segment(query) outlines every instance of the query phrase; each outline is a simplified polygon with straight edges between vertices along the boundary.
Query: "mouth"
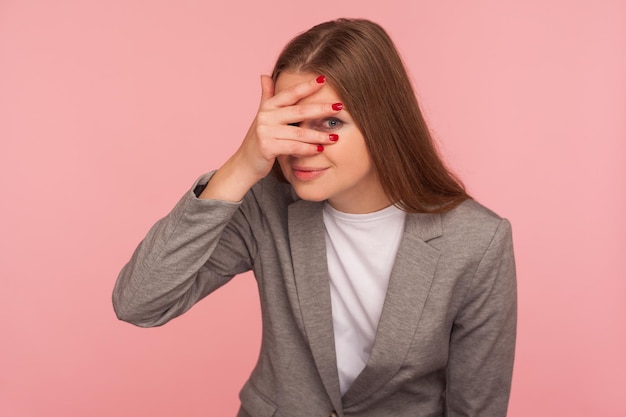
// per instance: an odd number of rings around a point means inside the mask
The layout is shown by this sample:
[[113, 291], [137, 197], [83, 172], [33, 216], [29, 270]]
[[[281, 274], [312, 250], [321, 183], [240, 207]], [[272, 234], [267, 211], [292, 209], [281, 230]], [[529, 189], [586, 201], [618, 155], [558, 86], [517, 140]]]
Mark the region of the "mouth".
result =
[[324, 174], [328, 168], [314, 168], [296, 167], [292, 167], [292, 173], [298, 180], [303, 181], [308, 181], [313, 180], [319, 177]]

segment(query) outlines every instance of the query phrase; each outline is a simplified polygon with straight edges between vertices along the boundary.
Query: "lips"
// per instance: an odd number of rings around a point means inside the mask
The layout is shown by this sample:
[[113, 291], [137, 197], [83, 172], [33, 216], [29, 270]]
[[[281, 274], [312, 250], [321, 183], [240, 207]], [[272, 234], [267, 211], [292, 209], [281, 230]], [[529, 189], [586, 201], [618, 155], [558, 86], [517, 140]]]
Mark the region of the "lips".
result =
[[310, 181], [315, 179], [323, 175], [328, 168], [315, 168], [297, 167], [293, 167], [292, 170], [293, 174], [298, 180], [303, 181]]

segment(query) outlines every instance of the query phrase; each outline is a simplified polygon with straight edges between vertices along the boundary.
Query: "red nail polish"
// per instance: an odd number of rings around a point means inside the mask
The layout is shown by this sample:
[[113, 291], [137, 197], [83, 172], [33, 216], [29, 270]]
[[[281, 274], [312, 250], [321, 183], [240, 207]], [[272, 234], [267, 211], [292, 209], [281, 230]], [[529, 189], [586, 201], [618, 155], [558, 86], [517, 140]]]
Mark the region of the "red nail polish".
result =
[[321, 84], [325, 82], [325, 76], [323, 75], [321, 75], [316, 78], [316, 82], [319, 84]]
[[339, 111], [343, 109], [343, 104], [341, 103], [336, 103], [332, 104], [332, 109], [336, 111]]
[[322, 152], [324, 150], [324, 146], [319, 144], [317, 146], [317, 150], [318, 152]]
[[337, 134], [331, 134], [333, 133], [329, 134], [329, 139], [331, 142], [335, 142], [338, 141], [339, 137]]

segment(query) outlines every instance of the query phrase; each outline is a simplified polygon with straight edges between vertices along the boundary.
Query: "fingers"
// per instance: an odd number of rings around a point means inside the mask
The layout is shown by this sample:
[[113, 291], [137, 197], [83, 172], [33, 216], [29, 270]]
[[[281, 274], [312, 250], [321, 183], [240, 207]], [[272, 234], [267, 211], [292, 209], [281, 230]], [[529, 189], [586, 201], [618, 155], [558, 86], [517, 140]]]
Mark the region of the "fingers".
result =
[[326, 145], [336, 143], [340, 135], [332, 133], [311, 129], [303, 128], [298, 126], [286, 125], [279, 125], [277, 126], [259, 126], [257, 130], [258, 132], [258, 136], [262, 138], [272, 138], [281, 141], [291, 141], [302, 142], [310, 144], [317, 144]]
[[322, 152], [325, 146], [335, 143], [339, 137], [337, 131], [326, 128], [323, 120], [340, 112], [343, 108], [340, 103], [306, 102], [298, 104], [302, 99], [312, 95], [323, 88], [326, 79], [322, 76], [318, 76], [277, 91], [273, 80], [268, 75], [262, 75], [260, 79], [261, 85], [261, 105], [246, 142], [252, 146], [246, 149], [256, 149], [257, 154], [269, 162], [280, 155], [309, 156]]
[[336, 133], [331, 133], [302, 128], [303, 127], [285, 125], [275, 126], [268, 126], [262, 125], [257, 127], [256, 135], [258, 139], [258, 143], [261, 154], [268, 159], [275, 158], [281, 155], [304, 156], [310, 156], [322, 152], [326, 146], [336, 143], [339, 137]]
[[260, 111], [258, 114], [258, 119], [261, 125], [298, 125], [307, 121], [314, 123], [314, 121], [337, 115], [341, 111], [342, 107], [341, 103], [311, 103], [285, 107], [280, 109], [267, 111]]
[[287, 124], [300, 123], [306, 121], [312, 121], [322, 119], [331, 116], [333, 116], [340, 112], [343, 107], [342, 103], [314, 103], [316, 104], [311, 104], [291, 106], [284, 108], [280, 115], [280, 121]]
[[294, 85], [281, 91], [272, 98], [272, 104], [277, 107], [282, 107], [294, 105], [302, 99], [313, 94], [321, 89], [325, 83], [325, 76], [319, 76], [308, 81]]
[[320, 103], [304, 105], [297, 102], [320, 90], [325, 85], [325, 77], [321, 75], [297, 84], [276, 93], [274, 81], [267, 75], [261, 75], [261, 86], [262, 90], [261, 105], [259, 111], [259, 115], [271, 115], [271, 120], [263, 120], [266, 122], [285, 123], [285, 124], [302, 122], [303, 120], [324, 117], [337, 113], [344, 106], [340, 103]]
[[[324, 127], [322, 120], [341, 111], [338, 107], [334, 107], [330, 104], [311, 104], [309, 105], [293, 106], [269, 112], [261, 112], [257, 115], [256, 136], [264, 149], [263, 153], [267, 156], [275, 157], [279, 155], [296, 155], [301, 156], [314, 154], [323, 150], [323, 146], [335, 144], [339, 139], [340, 131]], [[310, 118], [320, 120], [309, 123]]]

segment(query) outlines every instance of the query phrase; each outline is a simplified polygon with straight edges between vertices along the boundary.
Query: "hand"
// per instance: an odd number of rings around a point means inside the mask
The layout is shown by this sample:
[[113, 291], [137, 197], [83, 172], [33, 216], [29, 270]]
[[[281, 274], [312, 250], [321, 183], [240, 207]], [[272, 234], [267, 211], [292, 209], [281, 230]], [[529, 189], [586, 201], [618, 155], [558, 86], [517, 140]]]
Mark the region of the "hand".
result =
[[240, 148], [237, 152], [253, 176], [260, 180], [269, 173], [278, 155], [311, 156], [323, 151], [323, 146], [332, 143], [328, 133], [298, 126], [300, 122], [309, 119], [323, 118], [340, 112], [332, 107], [332, 103], [298, 104], [303, 99], [319, 91], [324, 85], [324, 78], [321, 76], [296, 85], [274, 94], [274, 85], [272, 79], [264, 74], [261, 78], [262, 95], [259, 110]]
[[284, 89], [276, 94], [273, 81], [268, 75], [261, 75], [262, 94], [259, 109], [239, 149], [231, 157], [214, 175], [200, 197], [235, 201], [239, 201], [252, 186], [270, 172], [277, 155], [311, 156], [323, 151], [325, 145], [333, 143], [330, 133], [298, 126], [301, 122], [311, 119], [321, 119], [338, 113], [342, 107], [336, 107], [331, 103], [298, 104], [301, 100], [314, 94], [324, 86], [325, 79], [320, 76]]

